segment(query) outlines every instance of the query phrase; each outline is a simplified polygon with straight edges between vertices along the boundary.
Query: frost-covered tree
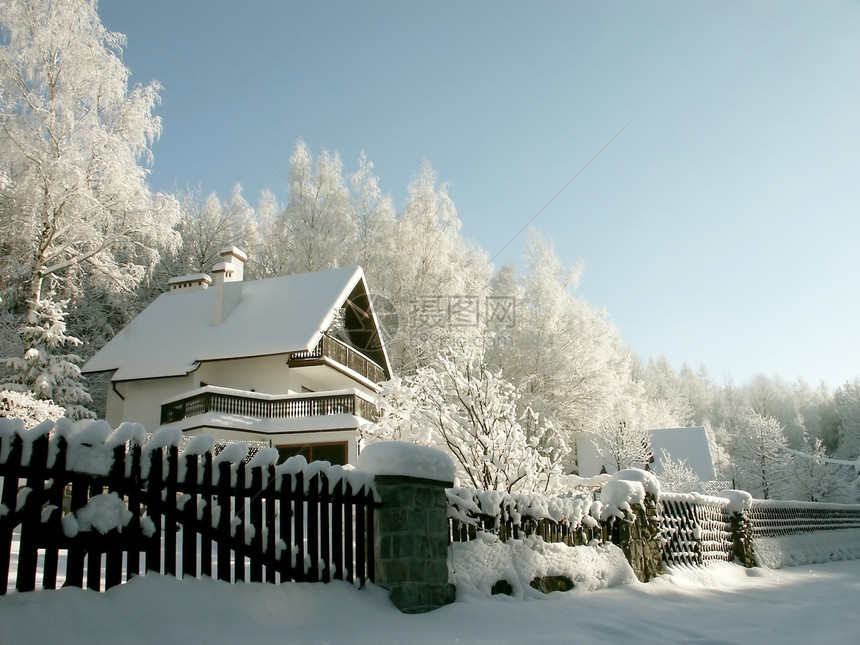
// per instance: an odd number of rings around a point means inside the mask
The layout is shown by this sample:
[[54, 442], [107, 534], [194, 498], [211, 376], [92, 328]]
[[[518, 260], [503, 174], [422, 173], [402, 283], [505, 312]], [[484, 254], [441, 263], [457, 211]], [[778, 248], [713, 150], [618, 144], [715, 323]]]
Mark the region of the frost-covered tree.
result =
[[615, 471], [633, 467], [640, 468], [650, 463], [653, 458], [650, 442], [650, 436], [646, 429], [622, 419], [617, 421], [609, 420], [599, 427], [592, 429], [591, 433], [595, 440], [595, 447], [598, 453], [605, 462], [612, 466]]
[[[172, 228], [179, 216], [174, 198], [152, 194], [146, 184], [146, 164], [151, 160], [150, 145], [162, 127], [153, 112], [161, 89], [157, 83], [129, 88], [129, 71], [121, 60], [124, 36], [107, 31], [99, 21], [94, 0], [9, 0], [0, 16], [0, 155], [3, 161], [0, 203], [0, 279], [7, 305], [23, 310], [28, 321], [38, 317], [46, 288], [55, 289], [62, 299], [79, 297], [83, 285], [105, 291], [130, 290], [140, 283], [157, 260], [161, 250], [176, 245], [178, 238]], [[38, 348], [26, 345], [25, 353]]]
[[350, 195], [343, 176], [341, 159], [337, 153], [322, 152], [315, 162], [307, 145], [300, 139], [291, 158], [291, 169], [289, 182], [290, 194], [289, 202], [283, 216], [283, 227], [290, 241], [292, 254], [288, 270], [294, 273], [314, 271], [340, 266], [350, 254], [348, 250], [355, 237], [355, 223], [350, 214]]
[[394, 250], [392, 243], [395, 234], [396, 216], [391, 198], [380, 190], [377, 176], [373, 173], [373, 164], [362, 151], [359, 160], [359, 169], [350, 176], [351, 198], [351, 212], [356, 224], [357, 239], [354, 245], [354, 261], [362, 267], [368, 276], [374, 278], [385, 270], [391, 261]]
[[491, 272], [491, 267], [484, 252], [467, 244], [460, 234], [461, 223], [446, 185], [438, 183], [436, 172], [426, 162], [410, 183], [406, 206], [394, 223], [393, 234], [387, 242], [389, 259], [370, 280], [393, 305], [400, 314], [400, 333], [389, 343], [395, 372], [407, 376], [421, 366], [428, 365], [445, 348], [459, 341], [475, 342], [481, 332], [474, 316], [466, 315], [466, 324], [461, 324], [453, 305], [481, 303], [486, 295]]
[[264, 190], [261, 196], [256, 209], [254, 223], [248, 240], [233, 242], [248, 252], [249, 260], [246, 274], [249, 278], [258, 279], [285, 275], [290, 265], [291, 247], [289, 238], [283, 222], [282, 211], [272, 191]]
[[228, 201], [222, 202], [214, 192], [204, 199], [199, 189], [189, 190], [180, 198], [182, 217], [176, 228], [181, 237], [181, 247], [175, 256], [162, 261], [168, 278], [188, 273], [208, 272], [214, 263], [220, 261], [220, 252], [226, 245], [241, 245], [244, 249], [247, 242], [252, 242], [255, 228], [254, 210], [243, 197], [241, 185], [236, 184]]
[[36, 399], [54, 403], [64, 408], [66, 416], [74, 419], [89, 418], [95, 416], [86, 406], [92, 401], [82, 381], [79, 365], [82, 361], [78, 355], [65, 352], [66, 348], [79, 346], [83, 343], [77, 338], [67, 334], [63, 311], [66, 302], [53, 300], [50, 293], [28, 312], [26, 323], [21, 334], [27, 349], [23, 356], [3, 359], [4, 363], [12, 369], [12, 374], [0, 384], [1, 389], [22, 393], [31, 392]]
[[734, 463], [736, 482], [739, 487], [765, 499], [776, 499], [783, 498], [790, 493], [789, 479], [791, 458], [782, 427], [777, 419], [750, 413], [743, 425], [744, 429], [739, 435], [733, 459]]
[[835, 406], [840, 422], [839, 439], [837, 455], [847, 459], [860, 459], [860, 379], [856, 379], [851, 382], [847, 382], [837, 389], [834, 395]]
[[690, 397], [694, 391], [698, 395], [697, 386], [693, 384], [694, 379], [686, 365], [682, 369], [682, 377], [678, 376], [666, 357], [662, 355], [655, 359], [649, 360], [643, 375], [643, 382], [647, 396], [652, 402], [666, 406], [668, 413], [677, 420], [677, 424], [681, 426], [689, 425], [693, 418], [694, 412]]
[[392, 382], [380, 397], [381, 416], [376, 427], [368, 430], [367, 439], [402, 439], [435, 446], [449, 452], [457, 464], [461, 479], [477, 488], [489, 490], [524, 491], [545, 490], [561, 473], [561, 463], [568, 450], [564, 442], [554, 431], [550, 424], [522, 403], [521, 390], [485, 365], [482, 353], [462, 346], [452, 348], [429, 366], [421, 368], [404, 382]]
[[633, 426], [642, 426], [643, 419], [622, 417], [617, 410], [620, 403], [645, 416], [648, 411], [643, 405], [641, 387], [632, 379], [631, 355], [622, 344], [617, 330], [604, 315], [573, 295], [582, 268], [566, 269], [557, 258], [551, 244], [536, 234], [531, 234], [526, 243], [526, 272], [514, 280], [509, 273], [506, 279], [507, 284], [515, 283], [517, 296], [515, 328], [505, 331], [511, 338], [510, 347], [498, 359], [509, 379], [525, 386], [525, 394], [533, 407], [550, 418], [570, 444], [574, 444], [577, 432], [598, 432], [606, 427], [616, 427], [622, 420]]
[[657, 459], [660, 473], [658, 477], [661, 485], [661, 490], [679, 493], [687, 493], [702, 492], [702, 481], [692, 468], [687, 465], [686, 459], [673, 459], [666, 450], [662, 449], [661, 454]]
[[795, 499], [817, 502], [855, 502], [851, 484], [855, 476], [852, 468], [829, 460], [822, 440], [807, 438], [807, 447], [805, 451], [792, 453], [791, 466], [791, 481]]

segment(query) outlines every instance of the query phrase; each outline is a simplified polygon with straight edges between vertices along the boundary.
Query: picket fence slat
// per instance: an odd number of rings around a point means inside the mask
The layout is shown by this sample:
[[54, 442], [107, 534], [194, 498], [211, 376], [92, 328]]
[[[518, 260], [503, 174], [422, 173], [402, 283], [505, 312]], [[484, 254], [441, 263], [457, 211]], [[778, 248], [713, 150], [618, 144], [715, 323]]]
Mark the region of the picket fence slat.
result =
[[[187, 455], [185, 459], [185, 471], [186, 493], [187, 497], [181, 510], [184, 516], [183, 526], [192, 526], [196, 518], [199, 498], [197, 485], [198, 459], [196, 455]], [[197, 565], [197, 536], [195, 532], [183, 529], [182, 538], [182, 577], [194, 577], [198, 576]]]
[[204, 454], [203, 465], [203, 475], [202, 480], [208, 492], [202, 495], [200, 502], [202, 509], [200, 515], [200, 525], [211, 529], [200, 534], [200, 576], [212, 577], [212, 535], [211, 531], [213, 527], [213, 496], [211, 491], [214, 469], [214, 456], [210, 451]]
[[[274, 494], [276, 478], [275, 467], [270, 464], [266, 470], [266, 482], [265, 511], [266, 521], [265, 525], [266, 529], [266, 544], [265, 548], [268, 557], [272, 559], [276, 559], [277, 546], [277, 527], [276, 523], [277, 515], [277, 505], [276, 498]], [[266, 567], [266, 574], [265, 581], [269, 583], [277, 583], [277, 571], [275, 566], [271, 565]]]

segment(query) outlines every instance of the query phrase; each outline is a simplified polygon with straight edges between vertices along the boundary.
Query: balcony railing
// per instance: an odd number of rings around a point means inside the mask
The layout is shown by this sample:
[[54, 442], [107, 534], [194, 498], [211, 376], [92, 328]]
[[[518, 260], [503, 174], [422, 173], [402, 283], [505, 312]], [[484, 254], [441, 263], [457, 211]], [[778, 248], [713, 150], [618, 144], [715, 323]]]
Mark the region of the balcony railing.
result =
[[307, 393], [281, 396], [238, 394], [230, 393], [223, 388], [215, 388], [208, 386], [184, 398], [163, 404], [161, 408], [161, 425], [175, 423], [186, 418], [211, 412], [251, 417], [261, 419], [275, 419], [347, 414], [358, 416], [370, 420], [376, 420], [376, 410], [374, 404], [354, 391], [343, 391], [323, 393]]
[[374, 383], [379, 383], [386, 380], [384, 369], [374, 362], [353, 348], [327, 335], [323, 335], [320, 341], [314, 349], [310, 351], [293, 352], [290, 356], [290, 366], [298, 366], [305, 362], [317, 361], [328, 358], [354, 371]]

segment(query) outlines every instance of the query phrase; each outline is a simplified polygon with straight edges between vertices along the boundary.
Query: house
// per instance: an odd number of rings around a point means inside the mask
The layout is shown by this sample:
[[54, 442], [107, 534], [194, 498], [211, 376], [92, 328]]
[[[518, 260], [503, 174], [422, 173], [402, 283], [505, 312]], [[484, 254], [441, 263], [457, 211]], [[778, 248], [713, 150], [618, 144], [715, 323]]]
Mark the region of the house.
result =
[[263, 441], [279, 449], [284, 457], [299, 454], [336, 463], [350, 463], [357, 457], [358, 427], [374, 417], [374, 397], [381, 382], [391, 377], [391, 369], [361, 268], [351, 267], [244, 282], [245, 253], [234, 247], [226, 247], [210, 273], [171, 278], [168, 291], [156, 299], [82, 367], [84, 373], [111, 372], [105, 418], [113, 427], [124, 421], [140, 422], [151, 432], [166, 425], [180, 428], [187, 435], [208, 434], [223, 440]]
[[[647, 466], [658, 475], [662, 474], [662, 454], [664, 449], [672, 460], [685, 460], [688, 465], [704, 483], [714, 480], [715, 474], [712, 455], [705, 427], [691, 427], [648, 430], [651, 451], [655, 461]], [[577, 437], [577, 459], [580, 476], [589, 477], [599, 474], [603, 469], [612, 473], [613, 466], [601, 457], [595, 444], [596, 438], [592, 435], [583, 433]], [[644, 463], [638, 467], [645, 467]]]

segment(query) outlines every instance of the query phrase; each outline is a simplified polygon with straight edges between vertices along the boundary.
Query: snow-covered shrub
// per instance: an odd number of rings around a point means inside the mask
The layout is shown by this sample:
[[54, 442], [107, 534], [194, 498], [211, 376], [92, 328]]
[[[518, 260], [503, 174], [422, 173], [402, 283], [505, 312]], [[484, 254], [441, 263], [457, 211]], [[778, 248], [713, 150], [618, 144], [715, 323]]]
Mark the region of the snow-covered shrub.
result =
[[692, 468], [688, 467], [686, 459], [673, 459], [666, 449], [662, 449], [659, 461], [661, 472], [658, 476], [662, 490], [678, 493], [689, 493], [702, 492], [702, 481]]
[[518, 598], [543, 597], [542, 593], [531, 586], [532, 581], [549, 576], [562, 576], [573, 582], [573, 588], [566, 593], [580, 594], [602, 588], [635, 582], [636, 578], [621, 550], [613, 544], [594, 546], [569, 546], [557, 543], [548, 543], [537, 536], [503, 542], [496, 536], [481, 532], [474, 541], [453, 544], [450, 579], [457, 586], [458, 594], [482, 597], [490, 596], [498, 583], [504, 581], [508, 583], [511, 595]]
[[405, 440], [440, 448], [452, 456], [457, 466], [460, 479], [477, 488], [513, 492], [547, 491], [551, 482], [557, 481], [562, 473], [561, 464], [570, 450], [550, 423], [531, 409], [523, 400], [523, 390], [505, 379], [500, 371], [493, 371], [484, 360], [483, 349], [461, 345], [449, 349], [428, 367], [423, 367], [404, 381], [396, 380], [389, 382], [380, 395], [378, 401], [380, 416], [377, 423], [364, 429], [364, 439], [369, 441], [390, 440]]
[[18, 392], [4, 389], [0, 391], [0, 417], [22, 419], [26, 428], [31, 428], [46, 420], [52, 420], [62, 417], [65, 413], [65, 409], [55, 404], [50, 400], [41, 400], [36, 398], [28, 391]]

